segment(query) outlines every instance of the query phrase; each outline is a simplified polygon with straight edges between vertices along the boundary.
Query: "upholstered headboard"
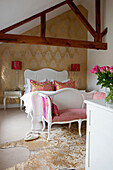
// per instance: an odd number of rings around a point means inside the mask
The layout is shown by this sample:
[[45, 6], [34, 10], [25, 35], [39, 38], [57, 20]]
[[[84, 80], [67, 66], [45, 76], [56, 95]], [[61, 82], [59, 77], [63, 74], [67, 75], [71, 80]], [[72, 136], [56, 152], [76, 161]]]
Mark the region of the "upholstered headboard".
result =
[[28, 84], [27, 85], [28, 81], [26, 80], [31, 79], [37, 81], [41, 81], [46, 79], [49, 80], [53, 80], [62, 81], [68, 79], [68, 72], [66, 70], [62, 71], [56, 71], [52, 69], [46, 68], [42, 69], [36, 71], [33, 71], [28, 69], [24, 71], [25, 87], [24, 85], [25, 89], [25, 93], [27, 92], [27, 88]]

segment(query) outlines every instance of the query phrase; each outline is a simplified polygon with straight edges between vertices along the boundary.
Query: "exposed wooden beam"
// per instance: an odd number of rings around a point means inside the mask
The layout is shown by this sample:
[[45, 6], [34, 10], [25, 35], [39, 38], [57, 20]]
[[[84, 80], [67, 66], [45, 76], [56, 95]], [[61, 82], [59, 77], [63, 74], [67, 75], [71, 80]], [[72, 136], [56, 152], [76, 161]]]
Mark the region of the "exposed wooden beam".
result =
[[54, 10], [68, 3], [66, 2], [68, 1], [63, 1], [65, 2], [62, 2], [52, 7], [45, 10], [44, 11], [34, 15], [30, 17], [15, 24], [6, 28], [1, 30], [0, 32], [3, 33], [5, 33], [14, 29], [22, 25], [35, 19], [39, 17], [43, 14], [45, 14]]
[[96, 31], [99, 35], [101, 30], [100, 17], [100, 0], [95, 0], [96, 2], [95, 1], [96, 7], [95, 6], [96, 10]]
[[100, 0], [95, 0], [95, 7], [96, 11], [95, 9], [96, 17], [96, 33], [97, 33], [94, 40], [98, 42], [102, 42], [102, 38], [100, 33], [101, 31], [101, 24], [100, 20], [101, 22], [100, 11]]
[[76, 15], [81, 21], [91, 34], [94, 38], [96, 36], [96, 32], [93, 28], [89, 23], [87, 20], [80, 11], [77, 7], [71, 0], [67, 0], [67, 2], [70, 7]]
[[56, 46], [73, 47], [82, 48], [97, 49], [106, 50], [107, 48], [107, 43], [94, 42], [88, 41], [71, 40], [67, 39], [53, 38], [46, 37], [46, 38], [39, 37], [35, 36], [19, 35], [11, 34], [2, 34], [1, 32], [0, 37], [0, 42], [4, 42], [8, 43], [6, 42], [13, 43], [20, 43], [31, 44], [48, 45]]
[[41, 15], [41, 37], [45, 37], [46, 31], [46, 14], [45, 13]]
[[[95, 0], [96, 4], [96, 32], [93, 28], [77, 7], [73, 2], [73, 0], [67, 0], [63, 2], [58, 4], [35, 15], [15, 24], [4, 29], [0, 31], [0, 42], [15, 43], [35, 44], [44, 45], [62, 46], [67, 47], [69, 47], [85, 48], [94, 49], [99, 49], [106, 50], [107, 48], [107, 43], [102, 43], [102, 38], [107, 32], [107, 27], [101, 34], [100, 13], [100, 0]], [[46, 13], [53, 11], [53, 10], [62, 6], [66, 4], [68, 4], [71, 8], [73, 11], [81, 21], [94, 38], [95, 41], [94, 42], [90, 41], [85, 41], [65, 39], [55, 38], [45, 37], [46, 29]], [[35, 19], [40, 16], [41, 16], [41, 37], [33, 36], [22, 35], [10, 34], [4, 34], [4, 33], [9, 31], [22, 25]]]
[[108, 31], [108, 28], [105, 28], [101, 34], [102, 37], [106, 35]]

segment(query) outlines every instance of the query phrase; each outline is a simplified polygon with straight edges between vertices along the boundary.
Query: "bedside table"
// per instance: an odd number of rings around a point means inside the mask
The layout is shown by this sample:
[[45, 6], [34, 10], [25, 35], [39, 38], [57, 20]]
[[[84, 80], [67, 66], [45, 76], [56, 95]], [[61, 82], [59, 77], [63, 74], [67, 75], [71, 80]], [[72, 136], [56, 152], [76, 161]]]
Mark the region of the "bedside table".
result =
[[[22, 91], [4, 91], [4, 98], [3, 102], [4, 106], [4, 110], [6, 110], [6, 99], [8, 98], [21, 98], [22, 95]], [[22, 110], [22, 100], [20, 99], [20, 110]]]

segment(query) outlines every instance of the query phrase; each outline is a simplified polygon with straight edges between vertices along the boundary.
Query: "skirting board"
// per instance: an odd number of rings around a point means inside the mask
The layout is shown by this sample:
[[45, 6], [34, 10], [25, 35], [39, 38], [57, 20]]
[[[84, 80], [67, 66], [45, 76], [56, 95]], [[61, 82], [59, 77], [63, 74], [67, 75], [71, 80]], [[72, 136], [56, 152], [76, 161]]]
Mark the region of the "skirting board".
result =
[[[6, 110], [8, 108], [19, 108], [20, 106], [20, 104], [7, 104], [6, 106]], [[2, 104], [0, 104], [0, 108], [4, 108], [4, 105]]]

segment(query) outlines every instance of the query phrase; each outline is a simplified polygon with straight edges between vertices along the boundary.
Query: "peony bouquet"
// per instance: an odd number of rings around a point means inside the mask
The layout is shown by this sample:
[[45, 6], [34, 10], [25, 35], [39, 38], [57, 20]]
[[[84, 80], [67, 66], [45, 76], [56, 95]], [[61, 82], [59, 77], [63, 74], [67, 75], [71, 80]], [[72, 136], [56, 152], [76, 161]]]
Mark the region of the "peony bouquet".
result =
[[111, 102], [112, 104], [113, 100], [113, 66], [109, 67], [110, 66], [103, 66], [101, 67], [97, 65], [95, 67], [90, 70], [90, 72], [97, 75], [98, 76], [97, 81], [97, 85], [101, 85], [101, 88], [105, 87], [110, 89], [110, 91], [108, 95], [106, 97], [106, 101]]

